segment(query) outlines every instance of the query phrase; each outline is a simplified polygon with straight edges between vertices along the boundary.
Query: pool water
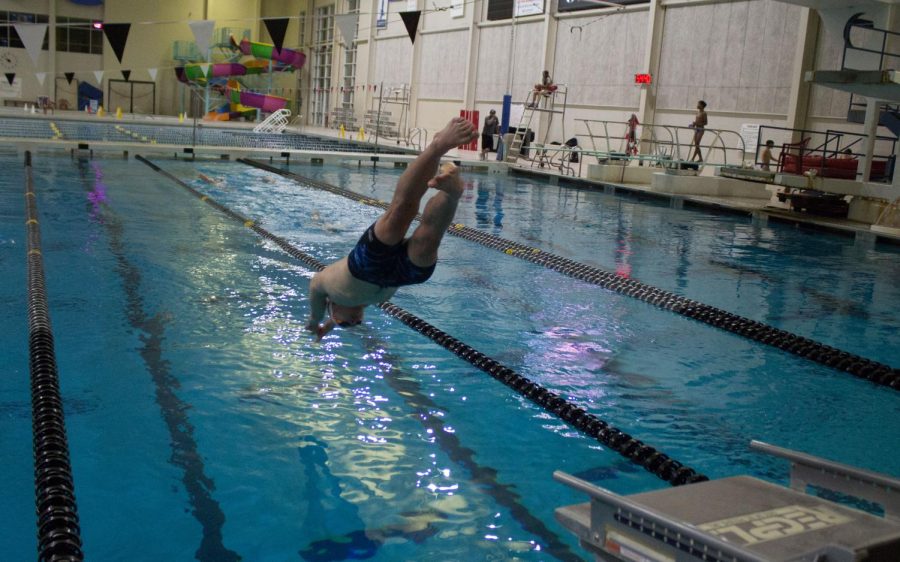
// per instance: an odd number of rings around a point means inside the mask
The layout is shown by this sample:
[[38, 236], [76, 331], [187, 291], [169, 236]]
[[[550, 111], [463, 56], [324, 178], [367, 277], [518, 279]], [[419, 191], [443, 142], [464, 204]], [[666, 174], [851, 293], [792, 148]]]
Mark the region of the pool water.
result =
[[[371, 307], [363, 327], [336, 331], [317, 344], [303, 329], [310, 272], [276, 247], [137, 161], [79, 160], [38, 155], [34, 161], [47, 283], [85, 553], [92, 559], [309, 560], [578, 560], [588, 556], [553, 518], [553, 508], [583, 499], [550, 478], [561, 468], [621, 494], [665, 487], [665, 483], [555, 419], [493, 379]], [[399, 291], [392, 301], [711, 478], [746, 473], [782, 482], [787, 466], [746, 450], [753, 438], [898, 476], [900, 436], [897, 393], [458, 238], [447, 237], [432, 281]], [[473, 174], [456, 218], [464, 224], [637, 279], [895, 366], [899, 364], [897, 250], [887, 247], [857, 247], [852, 240], [569, 188], [553, 187], [529, 179]], [[28, 384], [21, 159], [0, 154], [8, 172], [1, 181], [0, 296], [8, 305], [6, 337], [0, 351], [9, 374], [0, 381], [0, 448], [9, 465], [0, 488], [4, 543], [11, 560], [32, 559], [35, 548]], [[324, 262], [344, 256], [380, 211], [238, 163], [190, 162], [153, 159], [160, 166]], [[291, 166], [290, 170], [387, 200], [399, 170]]]

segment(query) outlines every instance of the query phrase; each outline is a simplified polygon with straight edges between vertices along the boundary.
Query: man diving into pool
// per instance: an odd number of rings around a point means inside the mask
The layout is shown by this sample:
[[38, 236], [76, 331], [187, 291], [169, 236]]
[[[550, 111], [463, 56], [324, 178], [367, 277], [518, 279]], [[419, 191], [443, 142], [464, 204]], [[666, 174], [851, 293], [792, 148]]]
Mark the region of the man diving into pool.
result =
[[[441, 157], [454, 147], [471, 142], [477, 135], [474, 125], [461, 118], [454, 118], [435, 137], [433, 141], [408, 167], [400, 177], [389, 207], [365, 232], [348, 256], [326, 267], [315, 275], [310, 284], [310, 319], [305, 328], [321, 339], [336, 326], [347, 327], [361, 324], [366, 306], [388, 300], [400, 286], [422, 283], [428, 280], [435, 269], [439, 245], [454, 216], [463, 188], [458, 169], [453, 164], [445, 164], [438, 173]], [[419, 225], [408, 239], [406, 234], [419, 209], [421, 200], [429, 187], [440, 191], [427, 202]]]

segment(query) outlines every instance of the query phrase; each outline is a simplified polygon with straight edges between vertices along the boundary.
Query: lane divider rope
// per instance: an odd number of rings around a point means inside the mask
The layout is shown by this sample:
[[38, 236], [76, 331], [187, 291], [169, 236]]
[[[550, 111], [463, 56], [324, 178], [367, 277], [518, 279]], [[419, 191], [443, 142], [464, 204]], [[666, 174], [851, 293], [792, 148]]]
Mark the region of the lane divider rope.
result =
[[[564, 398], [439, 329], [424, 320], [389, 302], [378, 305], [384, 312], [422, 334], [477, 368], [487, 373], [557, 417], [663, 480], [675, 486], [708, 480], [706, 476], [633, 437]], [[138, 154], [135, 158], [188, 191], [200, 200], [248, 227], [252, 231], [276, 244], [288, 254], [312, 269], [320, 272], [325, 266], [314, 257], [301, 251], [286, 240], [268, 231], [252, 221], [217, 202]]]
[[[457, 223], [448, 228], [448, 234], [474, 242], [594, 285], [631, 297], [760, 343], [774, 347], [812, 361], [895, 390], [900, 390], [900, 369], [810, 339], [676, 294], [614, 273], [496, 236]], [[371, 206], [386, 209], [388, 204], [339, 187], [286, 171], [255, 160], [240, 158], [239, 162], [280, 175], [315, 188], [337, 194]]]
[[38, 561], [80, 561], [84, 559], [64, 417], [45, 282], [36, 199], [33, 189], [33, 178], [30, 151], [25, 151], [25, 183], [26, 195], [27, 267], [29, 346], [36, 509], [38, 536]]

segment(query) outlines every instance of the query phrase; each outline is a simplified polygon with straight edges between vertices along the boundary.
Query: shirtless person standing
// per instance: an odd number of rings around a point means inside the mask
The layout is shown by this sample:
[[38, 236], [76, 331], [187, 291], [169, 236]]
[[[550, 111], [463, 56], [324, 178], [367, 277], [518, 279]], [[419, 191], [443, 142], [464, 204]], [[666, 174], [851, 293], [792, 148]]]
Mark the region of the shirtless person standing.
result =
[[[390, 207], [364, 233], [349, 256], [329, 265], [314, 276], [310, 284], [310, 318], [306, 328], [320, 339], [336, 326], [347, 327], [361, 324], [366, 306], [388, 300], [400, 286], [422, 283], [429, 279], [435, 269], [438, 249], [443, 236], [453, 219], [463, 188], [457, 167], [447, 164], [438, 172], [441, 157], [453, 148], [471, 141], [478, 136], [474, 126], [463, 118], [454, 118], [435, 138], [431, 144], [413, 161], [400, 177]], [[405, 238], [408, 229], [418, 212], [421, 199], [429, 187], [440, 191], [427, 202], [419, 225], [409, 238]]]
[[695, 161], [695, 159], [702, 162], [703, 160], [701, 152], [701, 147], [700, 143], [705, 131], [708, 121], [707, 115], [705, 109], [707, 105], [705, 101], [699, 100], [697, 106], [697, 113], [694, 120], [691, 124], [690, 127], [694, 129], [694, 133], [692, 141], [694, 151], [690, 158], [690, 161]]

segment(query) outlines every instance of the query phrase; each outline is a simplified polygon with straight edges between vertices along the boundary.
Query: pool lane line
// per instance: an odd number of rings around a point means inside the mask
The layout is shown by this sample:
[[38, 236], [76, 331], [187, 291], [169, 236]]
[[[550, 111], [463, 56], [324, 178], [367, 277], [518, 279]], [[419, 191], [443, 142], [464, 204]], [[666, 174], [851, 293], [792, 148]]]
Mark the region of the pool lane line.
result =
[[38, 561], [58, 560], [80, 561], [84, 558], [65, 423], [46, 288], [42, 254], [40, 229], [33, 185], [32, 156], [30, 151], [25, 151], [25, 168], [27, 298], [29, 333], [29, 355], [37, 531]]
[[[708, 477], [614, 427], [605, 421], [518, 373], [403, 309], [389, 302], [384, 302], [377, 305], [386, 313], [422, 334], [471, 364], [500, 381], [552, 414], [670, 484], [679, 485], [708, 480]], [[212, 199], [140, 155], [134, 157], [152, 169], [187, 190], [197, 198], [236, 220], [262, 237], [271, 241], [297, 260], [318, 272], [326, 267], [314, 257], [301, 251], [286, 240], [268, 231], [257, 224]]]
[[[224, 546], [222, 532], [226, 518], [218, 502], [211, 496], [215, 486], [214, 480], [206, 474], [204, 462], [193, 434], [194, 428], [187, 414], [194, 407], [179, 398], [177, 391], [181, 384], [171, 371], [169, 362], [163, 356], [163, 343], [165, 339], [165, 319], [158, 314], [150, 317], [144, 308], [144, 300], [140, 292], [141, 280], [140, 270], [126, 258], [123, 237], [124, 228], [120, 219], [107, 205], [102, 223], [107, 229], [110, 250], [116, 261], [118, 272], [122, 280], [126, 301], [126, 314], [129, 324], [138, 332], [141, 345], [138, 350], [154, 384], [156, 401], [160, 408], [164, 422], [169, 434], [171, 451], [169, 462], [182, 470], [182, 482], [188, 495], [192, 515], [202, 528], [202, 541], [194, 555], [197, 560], [211, 562], [235, 562], [242, 559], [240, 555]], [[87, 160], [80, 158], [77, 165], [83, 182], [90, 181], [84, 166]]]
[[474, 489], [486, 495], [499, 505], [505, 507], [523, 530], [543, 541], [540, 551], [563, 562], [580, 561], [581, 557], [574, 554], [569, 547], [554, 531], [549, 528], [522, 503], [514, 485], [500, 483], [497, 478], [498, 471], [491, 466], [478, 463], [475, 452], [462, 444], [456, 432], [445, 432], [445, 420], [432, 413], [436, 410], [446, 410], [421, 391], [421, 385], [414, 376], [397, 376], [404, 373], [399, 367], [401, 359], [389, 353], [389, 343], [375, 338], [365, 338], [362, 343], [368, 353], [380, 355], [379, 368], [385, 381], [403, 400], [412, 411], [411, 416], [417, 420], [428, 430], [438, 446], [450, 460], [468, 472]]
[[[900, 390], [900, 370], [887, 365], [822, 343], [676, 294], [608, 271], [499, 237], [456, 223], [448, 228], [447, 233], [488, 247], [594, 285], [620, 293], [760, 343], [774, 347], [812, 361], [895, 390]], [[367, 197], [348, 190], [283, 170], [255, 160], [241, 158], [236, 161], [372, 206], [387, 210], [388, 203]]]

